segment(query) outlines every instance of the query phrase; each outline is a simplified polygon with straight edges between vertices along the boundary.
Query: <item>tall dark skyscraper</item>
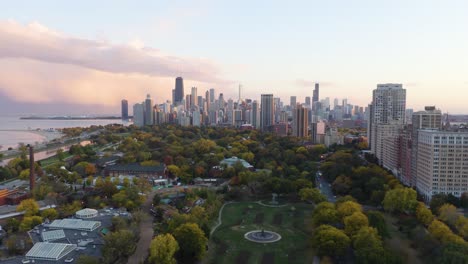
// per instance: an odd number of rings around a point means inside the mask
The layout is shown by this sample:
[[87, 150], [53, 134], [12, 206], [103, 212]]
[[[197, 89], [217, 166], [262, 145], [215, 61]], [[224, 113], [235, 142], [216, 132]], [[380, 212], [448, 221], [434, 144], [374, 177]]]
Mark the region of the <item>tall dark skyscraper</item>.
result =
[[315, 83], [315, 88], [313, 92], [313, 96], [312, 101], [314, 103], [319, 101], [319, 83]]
[[268, 131], [270, 128], [274, 123], [274, 106], [275, 108], [273, 94], [262, 94], [261, 97], [261, 114], [260, 112], [261, 117], [260, 122], [260, 126], [262, 131]]
[[127, 120], [129, 119], [128, 112], [128, 101], [124, 99], [121, 102], [121, 116], [122, 120]]
[[177, 77], [176, 80], [175, 84], [174, 97], [174, 104], [179, 104], [183, 101], [184, 97], [184, 91], [183, 78], [181, 77]]

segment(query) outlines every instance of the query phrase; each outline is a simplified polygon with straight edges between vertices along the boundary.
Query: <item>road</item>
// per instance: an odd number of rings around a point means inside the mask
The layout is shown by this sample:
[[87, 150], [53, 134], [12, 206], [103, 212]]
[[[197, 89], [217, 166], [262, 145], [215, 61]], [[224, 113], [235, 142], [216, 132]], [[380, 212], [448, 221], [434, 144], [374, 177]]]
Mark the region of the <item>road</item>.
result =
[[325, 195], [328, 201], [334, 203], [336, 202], [336, 197], [333, 193], [332, 191], [331, 184], [330, 185], [322, 175], [321, 177], [321, 173], [319, 170], [316, 174], [316, 183], [317, 187], [323, 195]]
[[[149, 215], [148, 217], [144, 217], [140, 224], [140, 238], [137, 244], [136, 250], [132, 256], [130, 256], [127, 263], [132, 264], [144, 263], [148, 256], [150, 244], [153, 238], [154, 231], [153, 228], [153, 216]], [[147, 213], [151, 209], [153, 198], [156, 193], [155, 190], [148, 195], [146, 202], [142, 206], [143, 212]]]

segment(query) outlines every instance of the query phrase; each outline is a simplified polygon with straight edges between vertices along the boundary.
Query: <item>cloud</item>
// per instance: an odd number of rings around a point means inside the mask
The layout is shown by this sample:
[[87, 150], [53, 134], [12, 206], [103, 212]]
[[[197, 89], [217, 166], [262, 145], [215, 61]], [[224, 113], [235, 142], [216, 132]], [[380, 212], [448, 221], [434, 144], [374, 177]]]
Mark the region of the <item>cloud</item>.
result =
[[106, 42], [69, 37], [51, 30], [36, 22], [24, 26], [13, 21], [0, 22], [0, 58], [25, 58], [47, 62], [54, 63], [75, 65], [91, 69], [116, 73], [138, 73], [153, 76], [174, 77], [176, 72], [190, 79], [211, 82], [224, 82], [219, 77], [220, 73], [219, 68], [211, 61], [201, 58], [186, 58], [169, 55], [157, 49], [142, 46], [141, 42], [136, 45], [116, 45]]
[[215, 63], [206, 59], [198, 58], [187, 58], [166, 54], [159, 50], [144, 45], [142, 41], [136, 40], [127, 45], [118, 45], [107, 42], [70, 37], [50, 29], [38, 23], [23, 25], [13, 21], [0, 22], [0, 90], [6, 95], [19, 101], [28, 102], [73, 102], [100, 103], [104, 105], [116, 104], [119, 98], [128, 97], [132, 99], [143, 98], [147, 92], [170, 99], [175, 77], [181, 76], [192, 85], [207, 85], [203, 87], [230, 83], [221, 77], [221, 71]]

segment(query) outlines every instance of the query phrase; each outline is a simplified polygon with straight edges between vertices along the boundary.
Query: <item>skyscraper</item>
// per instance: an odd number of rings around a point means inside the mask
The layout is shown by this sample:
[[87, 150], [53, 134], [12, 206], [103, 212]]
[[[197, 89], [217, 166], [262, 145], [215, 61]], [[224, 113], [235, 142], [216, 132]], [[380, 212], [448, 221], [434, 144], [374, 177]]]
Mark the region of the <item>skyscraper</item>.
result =
[[292, 109], [296, 108], [296, 104], [297, 98], [296, 96], [291, 96], [290, 99], [290, 105], [291, 109]]
[[313, 97], [312, 102], [314, 103], [319, 101], [319, 83], [315, 83], [315, 89], [313, 91]]
[[124, 99], [121, 102], [121, 116], [122, 120], [127, 121], [129, 119], [128, 112], [128, 101]]
[[213, 88], [212, 87], [209, 91], [210, 95], [209, 101], [210, 99], [210, 103], [214, 103], [215, 101], [215, 89]]
[[293, 131], [293, 135], [297, 137], [308, 137], [309, 123], [308, 113], [308, 109], [300, 105], [297, 105], [295, 109], [293, 109], [293, 125], [292, 129]]
[[306, 98], [305, 96], [305, 104], [309, 109], [311, 105], [311, 97], [307, 96]]
[[268, 131], [270, 128], [274, 123], [274, 107], [273, 94], [262, 94], [261, 97], [261, 113], [260, 126], [262, 131]]
[[144, 111], [145, 113], [145, 108], [143, 103], [138, 103], [133, 106], [133, 124], [136, 126], [140, 127], [145, 125], [144, 119], [145, 121], [145, 116]]
[[[392, 131], [397, 131], [398, 129], [389, 127], [388, 125], [397, 126], [402, 126], [405, 121], [406, 97], [406, 90], [402, 88], [402, 84], [378, 84], [377, 87], [373, 92], [373, 99], [371, 105], [371, 110], [368, 131], [369, 145], [373, 154], [380, 160], [383, 158], [383, 146], [387, 132]], [[379, 131], [379, 125], [381, 129]]]
[[260, 127], [260, 111], [258, 103], [255, 99], [252, 103], [251, 116], [251, 121], [252, 125], [255, 129], [259, 129]]
[[154, 115], [153, 106], [153, 102], [149, 94], [148, 93], [147, 98], [145, 101], [145, 108], [144, 106], [145, 116], [144, 121], [145, 125], [153, 125], [154, 123]]
[[191, 90], [191, 106], [192, 108], [197, 105], [198, 105], [198, 100], [197, 91], [197, 87], [192, 87]]
[[173, 104], [176, 105], [180, 104], [183, 101], [184, 97], [184, 91], [183, 78], [181, 77], [177, 77], [176, 79], [174, 93], [174, 99]]

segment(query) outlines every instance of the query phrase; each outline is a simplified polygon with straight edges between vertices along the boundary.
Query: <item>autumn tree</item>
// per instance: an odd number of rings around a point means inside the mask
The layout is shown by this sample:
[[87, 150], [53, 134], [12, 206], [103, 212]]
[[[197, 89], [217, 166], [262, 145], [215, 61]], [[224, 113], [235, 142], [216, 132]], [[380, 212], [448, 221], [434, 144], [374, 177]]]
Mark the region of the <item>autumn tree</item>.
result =
[[337, 205], [337, 210], [340, 217], [342, 219], [345, 217], [349, 216], [356, 212], [362, 212], [362, 206], [358, 203], [351, 201], [347, 201]]
[[354, 212], [352, 215], [344, 217], [343, 221], [345, 226], [344, 231], [351, 237], [353, 237], [361, 228], [366, 227], [369, 225], [368, 219], [367, 216], [360, 212]]
[[175, 264], [177, 263], [174, 257], [175, 253], [178, 251], [179, 247], [177, 242], [174, 237], [170, 234], [162, 234], [155, 237], [152, 241], [150, 245], [150, 250], [149, 263], [156, 264]]
[[454, 234], [448, 226], [442, 222], [438, 220], [434, 220], [429, 226], [428, 228], [429, 232], [433, 237], [437, 239], [443, 243], [454, 242], [459, 243], [457, 242], [464, 243], [464, 240], [460, 237]]
[[419, 221], [426, 226], [427, 226], [433, 221], [434, 217], [430, 209], [428, 209], [424, 203], [420, 202], [419, 202], [416, 208], [416, 216], [418, 220]]
[[457, 211], [456, 207], [450, 204], [445, 204], [441, 206], [438, 211], [439, 219], [452, 226], [454, 226], [459, 214]]
[[318, 226], [324, 224], [334, 224], [338, 222], [339, 220], [338, 212], [337, 211], [334, 204], [329, 202], [323, 202], [319, 204], [318, 204], [314, 210], [312, 216], [312, 220], [315, 226]]
[[179, 254], [182, 260], [199, 260], [203, 258], [206, 252], [206, 245], [208, 240], [203, 232], [197, 224], [193, 223], [187, 223], [180, 226], [175, 230], [173, 235], [176, 239], [180, 247]]
[[388, 190], [386, 194], [383, 203], [384, 209], [390, 212], [413, 212], [417, 205], [416, 195], [417, 197], [416, 191], [411, 188], [398, 188], [389, 191]]
[[322, 225], [316, 229], [315, 233], [312, 238], [312, 243], [315, 248], [320, 256], [340, 256], [344, 255], [349, 247], [351, 242], [348, 236], [341, 230], [329, 225]]
[[26, 231], [30, 230], [34, 227], [42, 223], [42, 217], [38, 216], [27, 216], [25, 217], [24, 217], [19, 226], [19, 230], [22, 231]]
[[19, 212], [23, 212], [24, 210], [24, 216], [27, 216], [25, 217], [36, 215], [39, 211], [39, 206], [37, 202], [33, 199], [26, 199], [22, 201], [21, 202], [17, 207], [16, 211]]
[[47, 219], [49, 219], [51, 221], [57, 219], [58, 215], [58, 213], [56, 209], [52, 208], [48, 208], [44, 210], [41, 213], [42, 218]]

